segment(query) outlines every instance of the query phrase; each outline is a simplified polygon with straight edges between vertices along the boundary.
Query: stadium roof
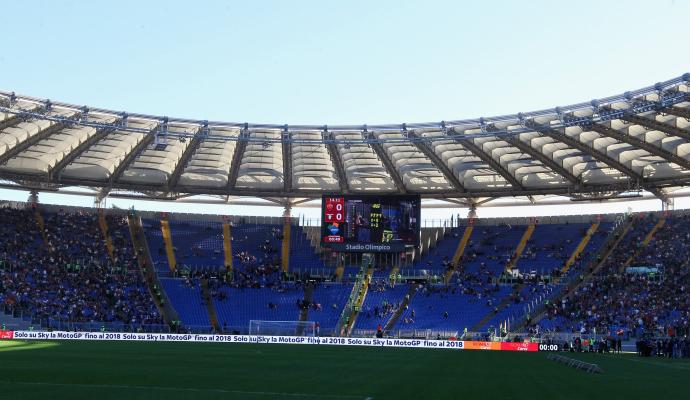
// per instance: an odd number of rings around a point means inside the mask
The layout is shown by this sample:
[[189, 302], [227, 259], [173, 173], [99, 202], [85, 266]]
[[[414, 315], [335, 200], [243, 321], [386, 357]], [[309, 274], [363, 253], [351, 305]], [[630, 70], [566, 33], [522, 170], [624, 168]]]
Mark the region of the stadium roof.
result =
[[616, 96], [546, 110], [475, 119], [408, 124], [332, 126], [235, 123], [181, 119], [130, 113], [67, 104], [0, 91], [0, 178], [4, 187], [51, 190], [71, 186], [97, 188], [104, 195], [111, 191], [127, 191], [158, 199], [175, 199], [192, 195], [249, 196], [269, 198], [314, 198], [326, 193], [362, 193], [419, 194], [426, 198], [489, 198], [519, 196], [562, 195], [580, 199], [606, 198], [633, 191], [647, 191], [663, 199], [671, 190], [690, 185], [690, 73], [680, 77]]

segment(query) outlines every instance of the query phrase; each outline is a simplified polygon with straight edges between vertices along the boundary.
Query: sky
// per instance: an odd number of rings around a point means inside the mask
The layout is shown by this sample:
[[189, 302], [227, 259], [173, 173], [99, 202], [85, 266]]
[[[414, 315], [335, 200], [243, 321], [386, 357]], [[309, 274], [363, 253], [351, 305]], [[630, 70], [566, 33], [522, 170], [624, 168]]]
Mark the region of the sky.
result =
[[[690, 56], [686, 43], [690, 33], [690, 0], [557, 2], [551, 1], [279, 1], [128, 1], [106, 2], [36, 0], [29, 2], [12, 1], [2, 4], [2, 46], [0, 50], [0, 90], [89, 106], [159, 115], [223, 121], [288, 124], [366, 124], [438, 121], [507, 114], [549, 108], [621, 93], [690, 72]], [[41, 199], [69, 204], [92, 204], [92, 200], [43, 195]], [[0, 199], [26, 199], [26, 194], [0, 190]], [[178, 205], [137, 203], [137, 207], [175, 210]], [[519, 212], [530, 214], [551, 212], [524, 206]], [[184, 206], [185, 210], [205, 212], [214, 208]], [[241, 209], [224, 207], [217, 212], [236, 213]], [[660, 202], [650, 202], [648, 208], [658, 209]], [[281, 213], [281, 209], [256, 212]], [[582, 212], [581, 203], [572, 209]]]

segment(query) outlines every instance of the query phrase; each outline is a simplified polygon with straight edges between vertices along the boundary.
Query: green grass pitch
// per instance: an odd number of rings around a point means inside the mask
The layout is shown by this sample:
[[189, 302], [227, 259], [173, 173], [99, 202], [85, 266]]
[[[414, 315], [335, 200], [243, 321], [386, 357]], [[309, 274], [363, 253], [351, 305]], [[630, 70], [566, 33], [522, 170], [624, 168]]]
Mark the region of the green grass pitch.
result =
[[0, 398], [5, 399], [197, 399], [459, 399], [545, 399], [686, 398], [690, 374], [690, 362], [683, 360], [645, 359], [630, 355], [610, 355], [580, 354], [577, 358], [599, 364], [605, 371], [600, 375], [593, 375], [547, 360], [545, 353], [517, 353], [484, 351], [260, 344], [113, 342], [70, 341], [46, 342], [0, 341]]

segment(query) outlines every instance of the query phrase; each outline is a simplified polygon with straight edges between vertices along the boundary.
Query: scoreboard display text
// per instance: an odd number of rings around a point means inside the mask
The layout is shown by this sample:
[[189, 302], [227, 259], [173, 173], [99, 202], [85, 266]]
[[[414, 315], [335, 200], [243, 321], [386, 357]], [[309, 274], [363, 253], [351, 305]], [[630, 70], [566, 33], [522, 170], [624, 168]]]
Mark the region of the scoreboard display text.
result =
[[403, 251], [408, 246], [419, 246], [420, 234], [420, 222], [421, 200], [419, 196], [394, 196], [334, 195], [322, 197], [322, 234], [321, 238], [322, 246], [339, 251], [354, 252], [396, 252]]

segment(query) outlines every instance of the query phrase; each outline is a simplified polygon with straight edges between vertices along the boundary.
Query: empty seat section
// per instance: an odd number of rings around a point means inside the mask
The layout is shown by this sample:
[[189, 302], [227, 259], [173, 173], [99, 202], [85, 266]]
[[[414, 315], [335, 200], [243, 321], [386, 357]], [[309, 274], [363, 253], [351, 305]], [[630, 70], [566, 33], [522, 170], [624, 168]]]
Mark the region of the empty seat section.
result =
[[414, 263], [414, 268], [431, 270], [444, 272], [449, 264], [451, 263], [456, 250], [464, 231], [464, 227], [458, 227], [451, 230], [447, 231], [446, 235], [440, 238], [433, 247], [430, 248], [428, 253], [426, 254], [419, 260]]
[[305, 271], [326, 268], [325, 263], [323, 261], [315, 251], [301, 226], [292, 226], [291, 231], [289, 265], [290, 271]]
[[251, 320], [279, 321], [298, 321], [300, 314], [298, 303], [304, 296], [304, 292], [301, 287], [290, 285], [279, 288], [235, 288], [223, 287], [218, 290], [223, 296], [215, 296], [213, 300], [219, 324], [230, 330], [243, 332], [247, 331]]
[[194, 270], [206, 270], [204, 269], [217, 270], [224, 266], [223, 232], [221, 223], [213, 221], [171, 221], [170, 224], [171, 233], [176, 255], [176, 259], [179, 268], [188, 268]]
[[441, 287], [429, 287], [421, 289], [412, 299], [407, 310], [405, 310], [394, 329], [426, 329], [462, 331], [465, 327], [469, 329], [477, 323], [504, 297], [510, 292], [510, 287], [500, 286], [491, 290], [490, 295], [480, 294], [471, 295], [462, 293], [458, 290]]
[[388, 285], [375, 282], [370, 285], [364, 302], [355, 324], [355, 329], [376, 329], [380, 323], [383, 328], [388, 321], [399, 307], [408, 291], [408, 285], [401, 284], [391, 287]]
[[195, 280], [187, 281], [183, 279], [161, 278], [160, 281], [173, 307], [177, 312], [185, 327], [190, 328], [202, 328], [206, 327], [210, 329], [210, 321], [207, 309], [202, 298], [202, 292], [199, 283]]
[[170, 271], [165, 246], [161, 229], [161, 224], [159, 220], [142, 219], [142, 226], [144, 230], [151, 257], [156, 270], [160, 276], [170, 276]]
[[309, 312], [308, 320], [320, 323], [321, 335], [326, 334], [336, 328], [340, 317], [344, 307], [347, 302], [352, 290], [353, 285], [343, 284], [321, 284], [314, 287], [312, 302], [317, 305], [318, 309], [314, 310], [313, 307]]

